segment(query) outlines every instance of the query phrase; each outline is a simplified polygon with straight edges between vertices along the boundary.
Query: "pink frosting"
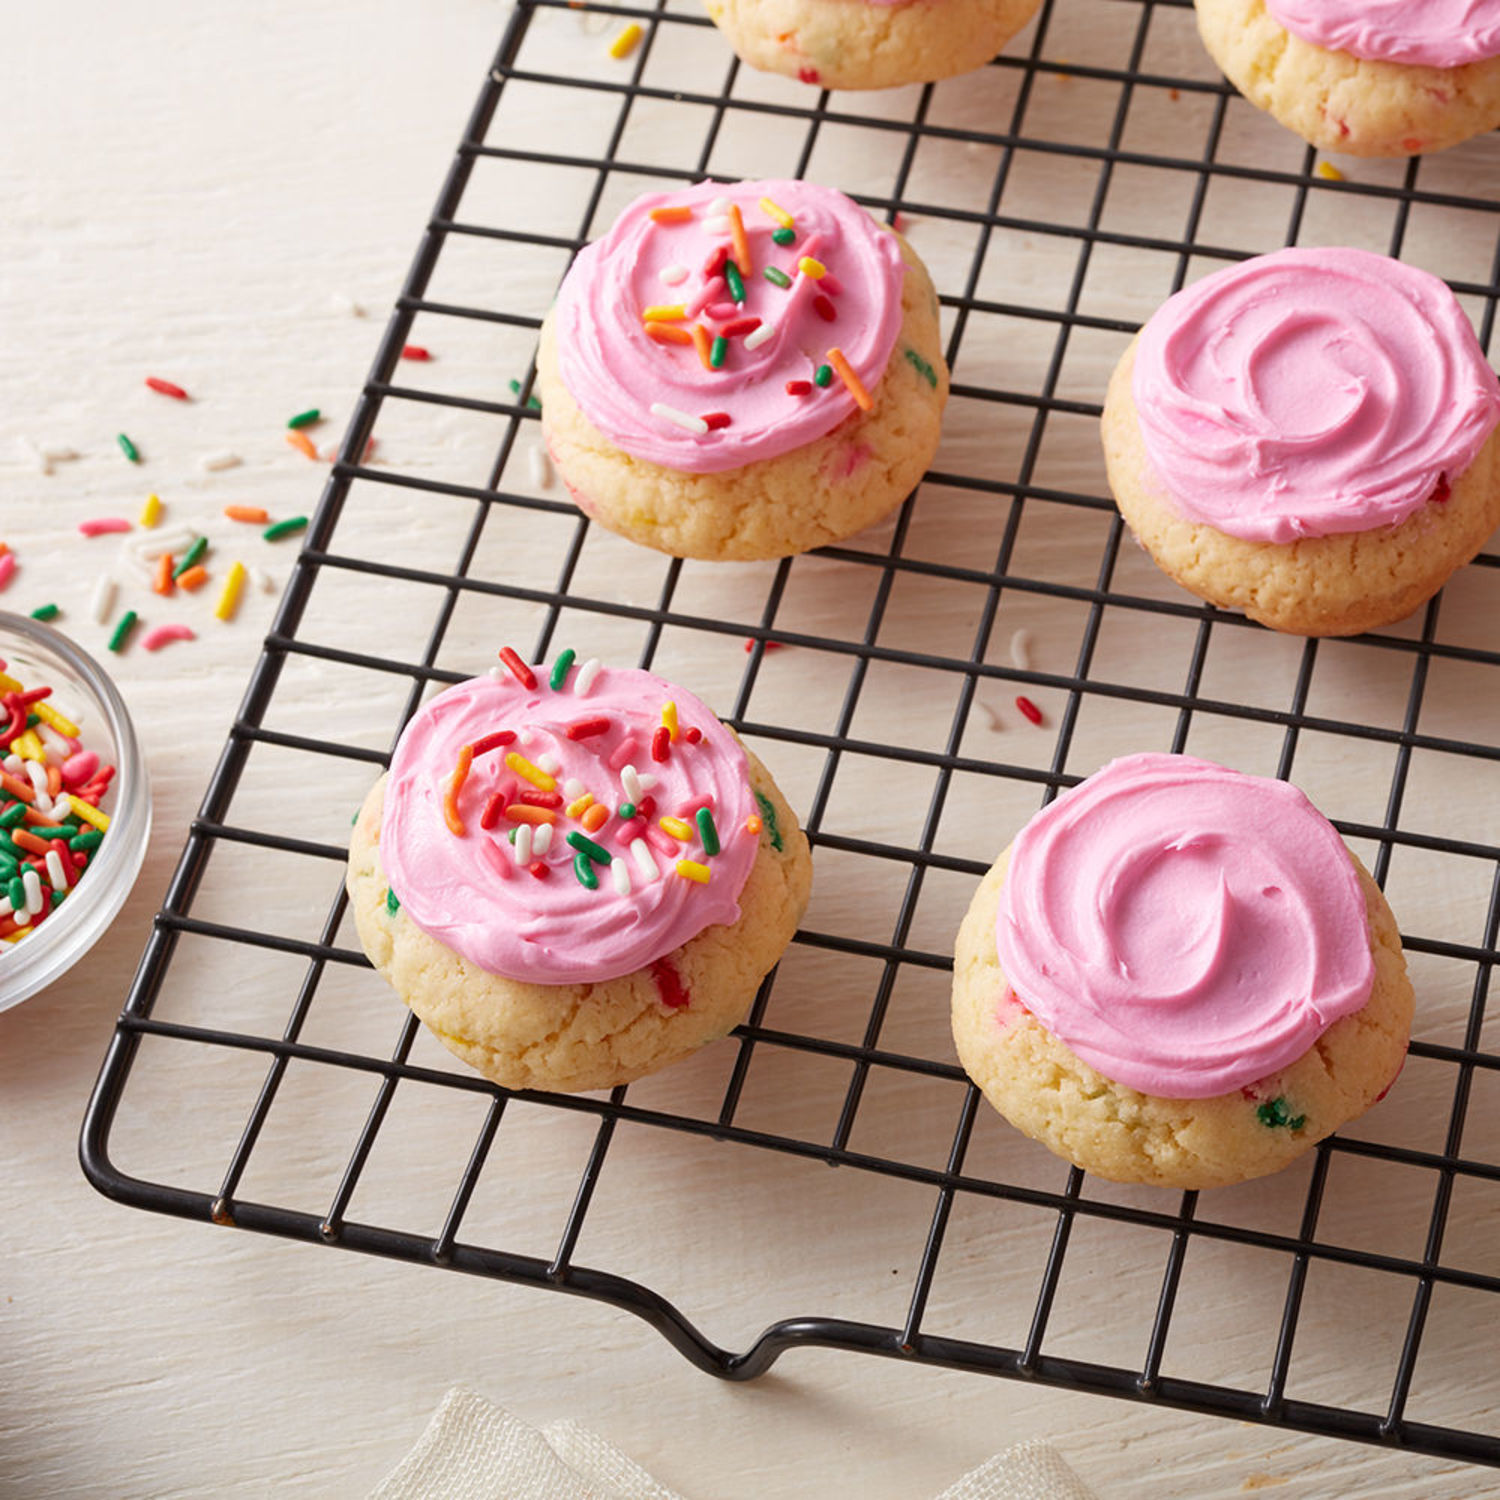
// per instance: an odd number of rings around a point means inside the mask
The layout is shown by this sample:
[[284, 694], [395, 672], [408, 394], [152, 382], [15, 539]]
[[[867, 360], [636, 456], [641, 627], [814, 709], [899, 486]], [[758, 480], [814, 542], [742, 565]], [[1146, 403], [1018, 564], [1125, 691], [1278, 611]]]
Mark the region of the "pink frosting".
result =
[[1457, 67], [1500, 55], [1500, 0], [1266, 0], [1269, 13], [1280, 25], [1304, 40], [1325, 49], [1348, 52], [1357, 58], [1445, 68]]
[[[558, 360], [562, 380], [587, 419], [616, 446], [638, 458], [680, 471], [709, 474], [780, 456], [829, 433], [857, 409], [856, 399], [836, 374], [825, 388], [811, 382], [831, 347], [840, 349], [871, 396], [886, 367], [902, 320], [901, 290], [904, 271], [898, 241], [842, 193], [802, 182], [775, 180], [728, 184], [706, 183], [673, 193], [645, 195], [630, 204], [607, 234], [580, 252], [560, 288], [556, 308]], [[729, 328], [722, 367], [707, 369], [694, 345], [658, 342], [646, 334], [645, 310], [677, 307], [688, 315], [663, 322], [685, 332], [700, 324], [708, 339]], [[739, 304], [714, 264], [732, 238], [723, 206], [739, 206], [752, 265], [743, 280], [744, 300]], [[759, 204], [764, 197], [794, 219], [795, 243], [782, 246], [771, 237], [783, 225]], [[660, 407], [692, 419], [711, 418], [708, 432], [689, 431]], [[652, 210], [690, 209], [687, 222], [654, 222]], [[828, 274], [818, 279], [798, 269], [803, 257], [819, 262]], [[771, 337], [736, 325], [753, 319], [775, 330]], [[785, 289], [765, 277], [768, 266], [790, 279]], [[787, 382], [804, 382], [809, 389], [789, 394]]]
[[1374, 984], [1364, 898], [1353, 862], [1333, 828], [1295, 787], [1184, 756], [1138, 754], [1113, 761], [1035, 816], [1015, 841], [996, 923], [997, 956], [1016, 996], [1042, 1025], [1106, 1078], [1142, 1092], [1176, 1099], [1212, 1097], [1253, 1083], [1300, 1058], [1331, 1024], [1365, 1005]]
[[[380, 839], [381, 862], [402, 909], [420, 928], [483, 968], [509, 978], [547, 984], [598, 983], [637, 971], [670, 953], [710, 925], [735, 923], [740, 914], [738, 898], [756, 856], [758, 839], [745, 828], [756, 807], [745, 752], [700, 700], [644, 671], [603, 667], [584, 695], [576, 691], [580, 668], [572, 667], [560, 691], [550, 689], [548, 668], [536, 667], [534, 690], [503, 669], [449, 688], [425, 704], [407, 726], [392, 758]], [[590, 861], [598, 889], [588, 889], [577, 876], [569, 833], [585, 834], [579, 818], [558, 807], [547, 852], [519, 865], [510, 837], [519, 824], [502, 815], [487, 832], [480, 822], [497, 792], [502, 806], [520, 805], [520, 793], [547, 793], [506, 764], [512, 753], [533, 766], [555, 757], [555, 793], [571, 806], [566, 781], [575, 777], [611, 815], [589, 838], [612, 857], [610, 865]], [[462, 748], [497, 731], [515, 732], [516, 741], [476, 755], [456, 803], [465, 834], [454, 834], [443, 807]], [[651, 819], [620, 819], [628, 768], [657, 780], [645, 790], [658, 804]], [[664, 762], [653, 759], [652, 740], [668, 703], [675, 703], [679, 733]], [[721, 851], [708, 855], [694, 816], [705, 805], [711, 812]], [[660, 874], [648, 879], [630, 846], [643, 835]], [[690, 841], [679, 841], [660, 827], [661, 816], [680, 817], [694, 828]], [[679, 859], [707, 867], [711, 878], [703, 885], [676, 872]], [[568, 727], [606, 718], [604, 732], [570, 740]], [[614, 864], [629, 870], [629, 894], [616, 890]]]
[[1485, 359], [1468, 319], [1445, 283], [1424, 271], [1377, 254], [1349, 248], [1290, 249], [1254, 258], [1206, 277], [1170, 298], [1141, 331], [1133, 374], [1133, 396], [1149, 459], [1168, 495], [1183, 516], [1245, 540], [1277, 543], [1398, 524], [1411, 516], [1467, 468], [1500, 420], [1500, 383]]

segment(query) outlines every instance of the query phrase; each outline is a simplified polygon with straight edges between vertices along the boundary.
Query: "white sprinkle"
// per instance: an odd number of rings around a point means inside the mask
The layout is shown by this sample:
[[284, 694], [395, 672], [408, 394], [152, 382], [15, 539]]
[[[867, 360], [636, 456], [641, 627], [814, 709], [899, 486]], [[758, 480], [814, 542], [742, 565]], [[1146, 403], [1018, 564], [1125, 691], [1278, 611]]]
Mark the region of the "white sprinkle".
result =
[[32, 922], [32, 916], [29, 910], [23, 909], [19, 912], [14, 913], [13, 920], [18, 928], [25, 928], [30, 926]]
[[516, 864], [522, 866], [528, 865], [531, 861], [533, 849], [533, 829], [531, 824], [522, 823], [517, 827], [514, 843], [514, 855]]
[[642, 837], [633, 841], [630, 846], [631, 852], [643, 874], [648, 881], [659, 877], [660, 872], [652, 852]]
[[169, 530], [158, 529], [146, 530], [139, 535], [131, 537], [123, 544], [141, 558], [152, 559], [169, 552], [174, 552], [191, 545], [198, 533], [188, 527], [180, 526]]
[[643, 791], [636, 768], [628, 764], [620, 770], [621, 782], [628, 800], [634, 803], [638, 803], [643, 795]]
[[38, 795], [47, 797], [47, 778], [43, 766], [35, 760], [24, 760], [24, 764], [26, 773]]
[[218, 472], [238, 467], [243, 463], [239, 455], [228, 451], [221, 451], [205, 455], [199, 459], [199, 465], [202, 470], [209, 472]]
[[10, 916], [14, 909], [9, 901], [7, 897], [0, 897], [0, 917]]
[[26, 908], [28, 913], [33, 916], [40, 912], [42, 904], [42, 890], [39, 876], [34, 868], [27, 867], [23, 874], [23, 884], [26, 895]]
[[568, 777], [564, 783], [563, 788], [564, 796], [568, 802], [572, 802], [582, 795], [586, 789], [583, 783], [577, 777]]
[[662, 269], [659, 273], [660, 282], [669, 286], [679, 285], [687, 279], [690, 273], [686, 266], [675, 264]]
[[20, 756], [15, 753], [11, 753], [5, 759], [3, 763], [6, 770], [12, 774], [24, 774], [24, 764]]
[[538, 488], [545, 491], [552, 488], [554, 477], [553, 467], [549, 456], [544, 447], [537, 443], [530, 448], [528, 457], [532, 483]]
[[762, 322], [760, 326], [750, 332], [743, 340], [744, 347], [748, 350], [753, 350], [766, 342], [776, 334], [776, 326], [768, 322]]
[[65, 870], [61, 860], [56, 850], [49, 848], [45, 861], [50, 881], [55, 892], [67, 891], [68, 887]]
[[546, 854], [550, 848], [553, 831], [553, 825], [544, 823], [535, 827], [532, 842], [532, 853], [536, 856], [541, 856]]
[[263, 593], [270, 594], [276, 592], [277, 586], [272, 576], [265, 571], [257, 567], [250, 567], [249, 572], [252, 583]]
[[555, 755], [549, 752], [535, 757], [535, 763], [538, 768], [550, 775], [555, 774], [559, 768], [560, 763]]
[[117, 592], [117, 586], [114, 579], [108, 573], [99, 575], [93, 592], [91, 604], [91, 614], [94, 621], [102, 625], [108, 620], [113, 609]]
[[594, 658], [589, 658], [578, 670], [574, 678], [574, 690], [576, 695], [582, 697], [587, 696], [602, 666], [601, 660]]
[[648, 791], [656, 786], [658, 779], [654, 774], [646, 772], [641, 772], [637, 775], [640, 788], [644, 791]]
[[332, 310], [354, 317], [364, 317], [364, 309], [360, 304], [345, 294], [336, 292], [330, 297], [330, 305]]
[[1030, 649], [1032, 642], [1031, 632], [1025, 629], [1018, 629], [1013, 634], [1010, 644], [1010, 655], [1013, 665], [1020, 670], [1029, 670], [1031, 665]]
[[49, 464], [68, 462], [77, 460], [80, 456], [77, 450], [67, 446], [54, 446], [41, 449], [41, 456]]
[[708, 214], [713, 215], [726, 215], [730, 204], [730, 199], [726, 196], [721, 195], [713, 199], [708, 206]]
[[702, 419], [679, 410], [664, 403], [654, 402], [649, 408], [651, 413], [660, 418], [695, 434], [703, 434], [709, 430], [707, 424]]
[[1000, 732], [1003, 728], [1002, 722], [996, 711], [982, 699], [975, 698], [976, 705], [987, 718], [989, 729], [993, 732]]
[[488, 671], [487, 675], [493, 680], [499, 681], [510, 675], [505, 669], [500, 666], [492, 666]]
[[610, 865], [611, 877], [616, 891], [622, 895], [630, 895], [632, 884], [628, 868], [622, 859], [614, 859]]
[[726, 234], [730, 232], [730, 225], [726, 215], [721, 213], [705, 219], [703, 226], [705, 231], [710, 234]]

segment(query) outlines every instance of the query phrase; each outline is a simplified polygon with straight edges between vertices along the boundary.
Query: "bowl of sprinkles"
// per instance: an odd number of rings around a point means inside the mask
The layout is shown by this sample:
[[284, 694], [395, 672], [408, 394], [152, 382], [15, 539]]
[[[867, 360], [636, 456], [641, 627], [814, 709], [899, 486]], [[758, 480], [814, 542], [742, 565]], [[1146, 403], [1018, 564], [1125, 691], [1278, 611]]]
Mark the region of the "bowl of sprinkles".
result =
[[60, 976], [96, 942], [120, 909], [141, 867], [150, 829], [150, 790], [135, 732], [118, 690], [97, 663], [64, 635], [35, 619], [0, 612], [0, 1011], [21, 1002]]

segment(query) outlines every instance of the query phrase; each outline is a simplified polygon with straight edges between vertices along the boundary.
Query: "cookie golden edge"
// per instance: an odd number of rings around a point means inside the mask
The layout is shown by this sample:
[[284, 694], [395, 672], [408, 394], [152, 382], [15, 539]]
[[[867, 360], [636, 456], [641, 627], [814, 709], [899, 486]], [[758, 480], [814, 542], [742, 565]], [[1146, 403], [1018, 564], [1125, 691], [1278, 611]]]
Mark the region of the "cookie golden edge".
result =
[[872, 394], [872, 409], [853, 413], [828, 434], [785, 454], [717, 473], [694, 474], [634, 458], [612, 443], [584, 416], [559, 375], [553, 312], [543, 320], [537, 355], [537, 385], [542, 403], [541, 429], [552, 459], [579, 509], [605, 527], [637, 543], [674, 556], [714, 561], [770, 559], [793, 555], [852, 536], [886, 516], [916, 488], [936, 452], [949, 388], [935, 289], [923, 264], [898, 235], [904, 264], [902, 322], [886, 368]]
[[868, 0], [705, 0], [705, 9], [740, 58], [753, 67], [830, 89], [869, 90], [935, 81], [970, 72], [988, 63], [1033, 17], [1041, 0], [913, 0], [891, 5], [873, 4]]
[[380, 833], [387, 777], [382, 776], [366, 797], [352, 831], [346, 885], [361, 945], [374, 967], [450, 1051], [502, 1088], [576, 1092], [609, 1088], [631, 1082], [685, 1057], [727, 1033], [745, 1017], [763, 980], [786, 950], [808, 904], [812, 867], [809, 847], [798, 821], [764, 766], [747, 750], [750, 784], [775, 810], [775, 820], [763, 819], [759, 847], [740, 897], [741, 916], [735, 924], [710, 926], [665, 956], [690, 1001], [677, 1009], [665, 1004], [651, 965], [614, 980], [591, 984], [546, 985], [508, 979], [482, 969], [420, 928], [403, 908], [388, 910], [388, 881], [380, 861]]
[[1164, 572], [1193, 594], [1221, 608], [1237, 610], [1274, 630], [1306, 636], [1350, 636], [1406, 617], [1432, 597], [1460, 567], [1473, 558], [1500, 523], [1500, 428], [1493, 433], [1462, 475], [1450, 476], [1447, 501], [1427, 503], [1400, 525], [1281, 543], [1246, 541], [1180, 515], [1166, 496], [1149, 460], [1131, 389], [1137, 341], [1132, 341], [1112, 375], [1105, 400], [1101, 430], [1109, 484], [1117, 506], [1138, 541]]
[[[1384, 896], [1357, 857], [1350, 853], [1364, 896], [1374, 975], [1370, 997], [1360, 1010], [1334, 1023], [1300, 1059], [1244, 1090], [1189, 1101], [1144, 1094], [1106, 1079], [1045, 1029], [1010, 993], [996, 953], [995, 923], [1010, 857], [1008, 846], [983, 879], [957, 934], [951, 1024], [960, 1062], [990, 1104], [1015, 1127], [1066, 1160], [1105, 1179], [1187, 1190], [1226, 1186], [1276, 1172], [1373, 1105], [1395, 1081], [1405, 1057], [1415, 1003], [1396, 923]], [[1256, 1109], [1279, 1098], [1291, 1123], [1273, 1126], [1262, 1122]]]
[[1449, 69], [1356, 58], [1350, 53], [1322, 48], [1287, 31], [1269, 12], [1263, 0], [1194, 0], [1199, 34], [1208, 53], [1230, 81], [1247, 100], [1317, 148], [1355, 156], [1402, 157], [1445, 149], [1500, 125], [1500, 57]]

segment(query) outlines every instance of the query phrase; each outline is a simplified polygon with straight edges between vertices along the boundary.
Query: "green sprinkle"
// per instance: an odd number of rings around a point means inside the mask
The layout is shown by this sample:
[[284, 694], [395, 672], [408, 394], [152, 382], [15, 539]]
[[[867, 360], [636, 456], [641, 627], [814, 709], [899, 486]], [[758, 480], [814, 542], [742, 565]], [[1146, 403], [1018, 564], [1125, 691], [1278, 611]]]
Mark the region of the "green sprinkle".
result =
[[783, 840], [778, 825], [776, 811], [770, 800], [757, 790], [754, 795], [761, 814], [763, 825], [769, 836], [773, 850], [780, 852], [783, 848]]
[[317, 408], [311, 408], [296, 414], [287, 421], [287, 428], [296, 430], [307, 427], [321, 420], [321, 411]]
[[731, 260], [725, 262], [724, 275], [732, 299], [737, 303], [743, 303], [745, 299], [745, 290], [740, 271], [736, 264]]
[[908, 346], [904, 351], [905, 356], [908, 361], [927, 382], [935, 390], [937, 383], [937, 379], [935, 371], [931, 364], [913, 349]]
[[527, 407], [540, 411], [542, 404], [540, 400], [535, 394], [528, 398]]
[[13, 860], [19, 860], [25, 857], [20, 849], [11, 838], [8, 831], [0, 831], [0, 851]]
[[174, 580], [180, 578], [183, 574], [196, 565], [206, 553], [209, 545], [206, 536], [200, 534], [192, 543], [172, 573]]
[[19, 862], [6, 855], [0, 855], [0, 882], [7, 882], [19, 872]]
[[796, 235], [794, 229], [783, 227], [773, 231], [771, 237], [776, 244], [783, 246], [789, 246], [795, 242]]
[[48, 603], [38, 607], [30, 612], [30, 617], [41, 622], [47, 622], [56, 618], [60, 612], [59, 606], [54, 603]]
[[627, 820], [634, 817], [636, 813], [636, 808], [633, 803], [627, 802], [621, 804], [617, 810], [617, 815], [623, 820]]
[[709, 361], [711, 368], [716, 370], [722, 368], [727, 354], [728, 341], [724, 336], [720, 335], [715, 337], [711, 345]]
[[262, 534], [265, 540], [273, 542], [297, 533], [306, 528], [309, 523], [307, 516], [299, 516], [290, 518], [273, 524], [265, 529]]
[[[519, 380], [511, 379], [508, 383], [512, 393], [519, 397], [522, 388]], [[527, 398], [527, 406], [539, 410], [541, 406], [540, 400], [533, 394]]]
[[550, 686], [553, 691], [561, 691], [565, 684], [568, 673], [571, 668], [576, 656], [575, 650], [565, 649], [560, 652], [553, 665], [550, 676]]
[[763, 268], [763, 274], [766, 279], [780, 288], [785, 289], [791, 285], [791, 279], [782, 271], [778, 268], [773, 266]]
[[829, 386], [833, 377], [831, 366], [827, 364], [822, 364], [814, 371], [813, 380], [818, 387], [825, 388]]
[[81, 832], [69, 840], [69, 849], [74, 852], [89, 852], [98, 847], [103, 837], [102, 831], [95, 829], [90, 829], [85, 832]]
[[695, 816], [704, 852], [710, 857], [719, 854], [721, 845], [710, 808], [704, 807], [698, 810]]
[[1268, 1128], [1286, 1128], [1294, 1132], [1304, 1128], [1306, 1115], [1289, 1116], [1286, 1098], [1279, 1096], [1274, 1099], [1257, 1106], [1256, 1113], [1258, 1120]]
[[18, 874], [10, 879], [7, 886], [7, 896], [14, 911], [22, 911], [26, 906], [26, 894], [24, 884], [21, 878]]
[[600, 864], [609, 865], [613, 860], [609, 852], [582, 833], [574, 831], [567, 834], [567, 841], [581, 856]]
[[122, 616], [108, 642], [108, 650], [115, 653], [122, 651], [130, 634], [138, 620], [137, 612], [130, 610]]
[[590, 890], [598, 890], [598, 878], [594, 871], [592, 864], [586, 855], [580, 852], [574, 855], [573, 867], [575, 875], [581, 885]]
[[15, 801], [0, 813], [0, 829], [10, 829], [23, 821], [26, 810], [26, 803], [19, 801]]
[[400, 906], [400, 902], [393, 889], [388, 887], [385, 900], [386, 910], [389, 915], [394, 916], [399, 910]]
[[117, 434], [117, 442], [127, 460], [133, 464], [140, 463], [140, 453], [136, 446], [124, 432]]

